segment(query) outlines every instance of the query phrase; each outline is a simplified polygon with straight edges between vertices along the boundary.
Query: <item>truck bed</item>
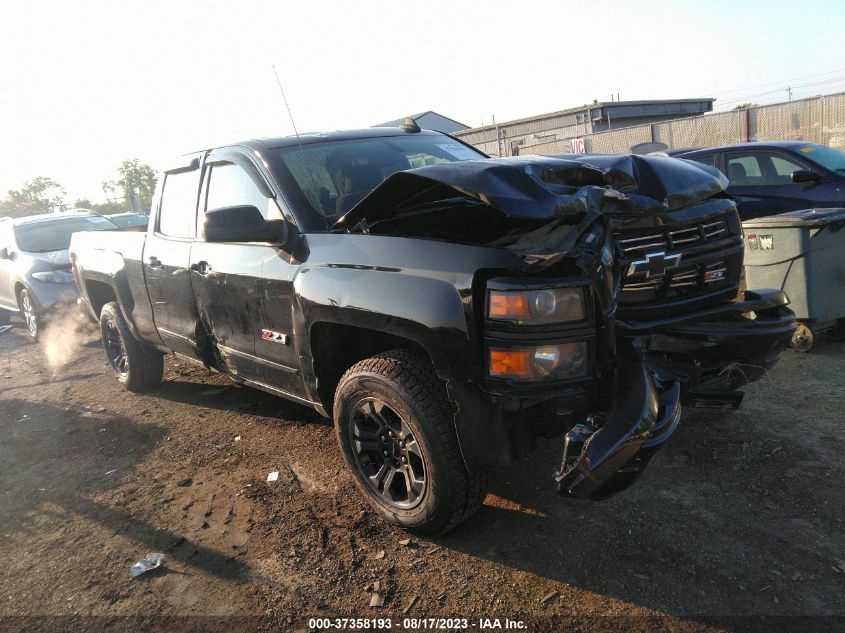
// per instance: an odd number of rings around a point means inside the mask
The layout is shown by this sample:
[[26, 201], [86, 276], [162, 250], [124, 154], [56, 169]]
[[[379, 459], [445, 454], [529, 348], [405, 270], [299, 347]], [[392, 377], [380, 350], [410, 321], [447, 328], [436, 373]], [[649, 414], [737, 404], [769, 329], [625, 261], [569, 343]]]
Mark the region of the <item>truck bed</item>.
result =
[[94, 232], [74, 233], [70, 246], [70, 257], [80, 290], [81, 303], [86, 312], [94, 319], [98, 319], [100, 310], [105, 303], [116, 300], [120, 303], [130, 327], [138, 338], [154, 345], [162, 344], [154, 327], [152, 308], [147, 292], [142, 261], [146, 232], [100, 231]]

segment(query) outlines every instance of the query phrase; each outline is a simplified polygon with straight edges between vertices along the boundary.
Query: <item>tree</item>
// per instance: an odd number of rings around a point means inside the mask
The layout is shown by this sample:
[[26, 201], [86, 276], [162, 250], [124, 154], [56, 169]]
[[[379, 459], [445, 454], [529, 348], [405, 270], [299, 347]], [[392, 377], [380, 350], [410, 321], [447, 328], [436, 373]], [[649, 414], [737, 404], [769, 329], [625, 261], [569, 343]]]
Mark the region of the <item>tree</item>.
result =
[[128, 210], [123, 203], [118, 201], [108, 201], [104, 203], [94, 203], [85, 197], [84, 199], [78, 199], [74, 204], [74, 208], [87, 209], [101, 215], [110, 215], [124, 212]]
[[735, 107], [734, 110], [741, 110], [759, 107], [759, 104], [751, 102], [746, 102]]
[[148, 165], [141, 163], [138, 159], [124, 160], [117, 170], [120, 177], [116, 180], [106, 181], [102, 184], [104, 192], [108, 195], [117, 193], [122, 194], [126, 208], [132, 208], [132, 196], [136, 195], [140, 203], [141, 209], [148, 213], [150, 208], [157, 180], [156, 172]]
[[20, 217], [49, 212], [63, 203], [66, 193], [63, 187], [49, 177], [37, 177], [29, 181], [25, 182], [22, 188], [18, 190], [9, 190], [5, 199], [0, 201], [0, 214], [15, 217]]

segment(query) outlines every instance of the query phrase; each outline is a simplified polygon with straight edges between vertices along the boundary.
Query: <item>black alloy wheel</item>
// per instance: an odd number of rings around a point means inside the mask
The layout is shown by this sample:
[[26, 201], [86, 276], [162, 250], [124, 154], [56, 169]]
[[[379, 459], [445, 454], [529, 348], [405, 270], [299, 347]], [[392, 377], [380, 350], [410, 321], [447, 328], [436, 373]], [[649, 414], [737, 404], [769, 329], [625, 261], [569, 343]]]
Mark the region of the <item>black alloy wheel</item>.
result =
[[426, 469], [421, 449], [408, 425], [397, 412], [381, 399], [376, 397], [364, 397], [349, 410], [347, 429], [356, 465], [364, 476], [367, 484], [375, 494], [391, 505], [401, 509], [411, 509], [420, 503], [426, 491]]
[[435, 535], [449, 531], [472, 515], [482, 503], [486, 492], [486, 472], [468, 470], [459, 445], [454, 422], [455, 410], [443, 383], [426, 355], [415, 350], [395, 349], [361, 360], [347, 370], [341, 378], [335, 392], [333, 415], [336, 434], [344, 458], [368, 503], [388, 522], [416, 534]]
[[115, 322], [110, 320], [105, 323], [103, 330], [103, 341], [108, 361], [115, 373], [124, 378], [128, 373], [128, 367], [126, 350]]
[[103, 346], [109, 363], [118, 381], [131, 392], [143, 392], [160, 383], [163, 376], [163, 353], [135, 338], [130, 329], [118, 304], [113, 301], [103, 306], [100, 315], [100, 324]]

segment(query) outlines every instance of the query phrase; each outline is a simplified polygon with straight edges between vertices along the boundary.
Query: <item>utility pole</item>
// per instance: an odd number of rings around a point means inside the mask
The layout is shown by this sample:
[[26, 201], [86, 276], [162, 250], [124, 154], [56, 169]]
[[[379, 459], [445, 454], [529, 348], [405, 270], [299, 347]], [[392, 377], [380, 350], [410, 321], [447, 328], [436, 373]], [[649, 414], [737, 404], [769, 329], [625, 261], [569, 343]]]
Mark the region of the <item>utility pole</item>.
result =
[[792, 97], [792, 88], [790, 87], [789, 86], [786, 90], [788, 94], [788, 99], [791, 103]]
[[495, 119], [495, 115], [492, 116], [493, 124], [495, 127], [497, 146], [498, 156], [502, 158], [502, 148], [500, 132], [499, 127]]

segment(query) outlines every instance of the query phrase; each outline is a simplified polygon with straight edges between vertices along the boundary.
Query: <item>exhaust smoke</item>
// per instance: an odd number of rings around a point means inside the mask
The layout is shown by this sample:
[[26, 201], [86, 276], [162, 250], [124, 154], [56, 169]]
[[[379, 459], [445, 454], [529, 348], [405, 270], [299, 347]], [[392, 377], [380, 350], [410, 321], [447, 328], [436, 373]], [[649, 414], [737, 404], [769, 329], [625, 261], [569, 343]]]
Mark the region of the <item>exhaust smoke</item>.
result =
[[100, 330], [94, 323], [79, 312], [79, 308], [74, 305], [69, 305], [58, 308], [52, 312], [39, 339], [47, 364], [54, 374], [60, 372], [77, 358], [83, 346], [100, 339]]

